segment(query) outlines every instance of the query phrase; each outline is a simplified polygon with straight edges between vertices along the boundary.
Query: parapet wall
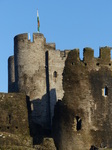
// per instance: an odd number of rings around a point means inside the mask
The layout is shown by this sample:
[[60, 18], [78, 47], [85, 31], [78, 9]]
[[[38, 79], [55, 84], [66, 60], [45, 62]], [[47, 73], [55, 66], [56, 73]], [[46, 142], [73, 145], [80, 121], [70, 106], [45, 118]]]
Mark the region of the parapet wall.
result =
[[86, 62], [90, 62], [94, 60], [99, 61], [103, 64], [106, 64], [111, 61], [111, 48], [109, 47], [101, 47], [99, 53], [100, 54], [99, 58], [94, 59], [96, 58], [94, 58], [94, 53], [93, 49], [89, 48], [84, 48], [84, 61]]
[[111, 67], [112, 62], [111, 57], [111, 47], [101, 47], [99, 50], [99, 54], [100, 54], [98, 58], [94, 57], [94, 50], [90, 48], [86, 47], [88, 48], [84, 48], [83, 51], [83, 60], [80, 60], [79, 51], [79, 49], [75, 49], [72, 51], [74, 51], [72, 55], [74, 55], [73, 58], [68, 60], [70, 64], [71, 63], [73, 65], [77, 65], [78, 62], [86, 67], [89, 67], [89, 70], [93, 70], [97, 69], [97, 71], [100, 66], [105, 66], [105, 65], [109, 67], [110, 69]]
[[49, 50], [47, 51], [52, 50], [56, 50], [56, 46], [55, 43], [46, 43], [45, 46], [45, 50]]
[[[19, 41], [30, 41], [32, 43], [29, 36], [28, 37], [28, 33], [22, 33], [24, 34], [19, 34], [14, 37], [14, 43], [18, 42]], [[45, 41], [44, 35], [40, 33], [33, 33], [33, 42], [37, 42], [38, 39], [41, 38], [39, 39], [44, 39]]]

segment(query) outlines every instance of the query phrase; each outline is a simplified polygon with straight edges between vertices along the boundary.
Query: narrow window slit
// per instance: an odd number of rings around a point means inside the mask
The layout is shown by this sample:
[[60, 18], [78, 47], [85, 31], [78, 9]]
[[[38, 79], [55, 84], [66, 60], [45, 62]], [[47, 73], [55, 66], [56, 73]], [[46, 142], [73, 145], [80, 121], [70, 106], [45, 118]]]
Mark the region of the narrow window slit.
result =
[[102, 90], [102, 94], [105, 98], [106, 97], [108, 96], [108, 87], [106, 85]]
[[77, 131], [81, 130], [82, 126], [82, 121], [80, 117], [78, 116], [76, 116], [77, 125], [76, 128]]
[[9, 122], [10, 125], [11, 123], [11, 115], [8, 116]]
[[97, 66], [99, 66], [99, 63], [96, 63]]
[[53, 75], [56, 79], [57, 77], [57, 72], [55, 70]]

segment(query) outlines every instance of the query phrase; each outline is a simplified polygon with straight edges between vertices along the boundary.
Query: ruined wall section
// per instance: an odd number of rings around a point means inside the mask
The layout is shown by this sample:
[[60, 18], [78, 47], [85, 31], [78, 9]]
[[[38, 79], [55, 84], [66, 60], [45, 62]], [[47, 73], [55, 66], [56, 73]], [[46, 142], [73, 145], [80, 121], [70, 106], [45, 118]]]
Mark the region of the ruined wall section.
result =
[[54, 114], [54, 107], [56, 103], [58, 100], [62, 100], [64, 94], [63, 87], [63, 72], [65, 64], [65, 61], [67, 57], [67, 55], [69, 51], [70, 50], [66, 51], [68, 50], [64, 51], [56, 50], [55, 51], [52, 50], [48, 51], [49, 69], [49, 82], [50, 88], [49, 86], [50, 90], [50, 105], [51, 117], [51, 121]]
[[[0, 128], [0, 147], [3, 146], [7, 146], [5, 147], [12, 146], [18, 146], [16, 145], [23, 146], [23, 145], [26, 146], [31, 145], [31, 141], [29, 129], [28, 116], [27, 104], [26, 99], [26, 95], [21, 93], [7, 93], [9, 94], [4, 93], [0, 93]], [[3, 148], [6, 149], [8, 148]]]
[[[95, 145], [97, 147], [105, 147], [112, 148], [111, 140], [112, 141], [111, 137], [112, 133], [112, 121], [111, 117], [112, 107], [111, 108], [112, 102], [112, 68], [111, 64], [112, 62], [110, 56], [110, 47], [100, 48], [100, 58], [94, 58], [94, 53], [92, 49], [88, 48], [84, 48], [84, 59], [82, 62], [79, 57], [79, 50], [77, 49], [69, 52], [68, 56], [65, 62], [65, 66], [63, 74], [63, 80], [64, 96], [62, 102], [57, 102], [55, 113], [53, 121], [54, 135], [55, 142], [59, 150], [67, 149], [68, 150], [72, 149], [81, 150], [84, 148], [86, 150], [90, 149], [91, 145]], [[59, 135], [61, 131], [61, 135]]]
[[[99, 148], [101, 144], [101, 146], [104, 147], [112, 148], [111, 140], [112, 130], [112, 121], [111, 117], [112, 107], [111, 108], [112, 102], [112, 68], [111, 63], [112, 65], [111, 54], [111, 48], [109, 47], [101, 47], [100, 50], [100, 54], [99, 58], [95, 58], [95, 61], [97, 62], [92, 63], [95, 65], [96, 64], [96, 66], [90, 71], [88, 77], [89, 77], [89, 81], [91, 93], [93, 101], [90, 106], [91, 120], [91, 129], [90, 131], [92, 139], [93, 144], [98, 146]], [[89, 63], [88, 65], [88, 69], [90, 70]]]
[[8, 60], [8, 92], [15, 92], [15, 74], [14, 61], [14, 56], [10, 56]]

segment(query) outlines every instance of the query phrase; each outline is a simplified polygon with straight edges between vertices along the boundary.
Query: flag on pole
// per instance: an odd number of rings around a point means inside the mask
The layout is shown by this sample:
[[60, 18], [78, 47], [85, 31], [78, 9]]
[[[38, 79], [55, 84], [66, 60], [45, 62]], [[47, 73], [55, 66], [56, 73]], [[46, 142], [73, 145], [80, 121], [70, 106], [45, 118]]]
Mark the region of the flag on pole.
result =
[[37, 9], [37, 20], [38, 28], [38, 32], [40, 32], [40, 27], [39, 14]]

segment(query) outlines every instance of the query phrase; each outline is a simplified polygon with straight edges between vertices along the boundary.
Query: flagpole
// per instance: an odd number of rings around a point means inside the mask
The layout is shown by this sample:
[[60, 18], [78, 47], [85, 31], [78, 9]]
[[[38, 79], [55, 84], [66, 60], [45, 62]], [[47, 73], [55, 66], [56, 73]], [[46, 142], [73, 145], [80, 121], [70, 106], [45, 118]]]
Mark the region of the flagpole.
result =
[[39, 34], [40, 30], [40, 23], [38, 10], [37, 8], [37, 31]]

